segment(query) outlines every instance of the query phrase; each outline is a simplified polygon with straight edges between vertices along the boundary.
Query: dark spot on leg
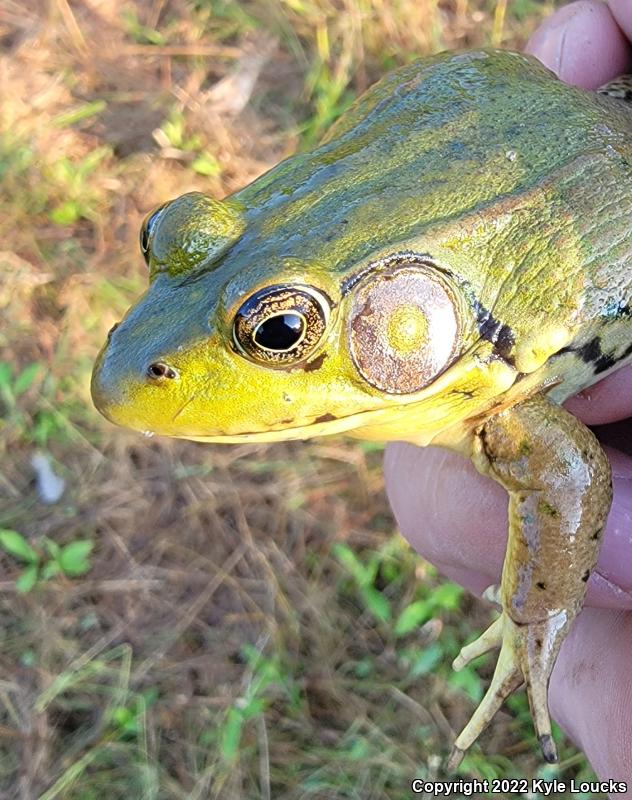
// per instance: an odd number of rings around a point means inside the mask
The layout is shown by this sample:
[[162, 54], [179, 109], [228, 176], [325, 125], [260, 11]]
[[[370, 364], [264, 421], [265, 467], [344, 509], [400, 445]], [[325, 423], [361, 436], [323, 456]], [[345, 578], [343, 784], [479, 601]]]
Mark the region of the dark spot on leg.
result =
[[598, 361], [602, 356], [600, 336], [596, 336], [587, 343], [576, 349], [577, 354], [581, 357], [584, 362], [588, 364]]
[[605, 371], [609, 369], [617, 363], [618, 359], [611, 355], [604, 355], [595, 361], [594, 370], [596, 375]]
[[[598, 335], [586, 343], [578, 347], [569, 346], [561, 349], [558, 354], [569, 352], [574, 352], [587, 364], [592, 364], [594, 368], [594, 373], [597, 374], [608, 370], [621, 360], [626, 357], [625, 353], [615, 357], [614, 353], [604, 354], [601, 347], [601, 340]], [[632, 352], [632, 345], [629, 351]]]
[[541, 649], [542, 645], [542, 639], [538, 638], [535, 642], [537, 648], [540, 649]]
[[539, 508], [540, 513], [550, 517], [554, 517], [558, 516], [558, 510], [543, 499], [539, 504], [538, 508]]

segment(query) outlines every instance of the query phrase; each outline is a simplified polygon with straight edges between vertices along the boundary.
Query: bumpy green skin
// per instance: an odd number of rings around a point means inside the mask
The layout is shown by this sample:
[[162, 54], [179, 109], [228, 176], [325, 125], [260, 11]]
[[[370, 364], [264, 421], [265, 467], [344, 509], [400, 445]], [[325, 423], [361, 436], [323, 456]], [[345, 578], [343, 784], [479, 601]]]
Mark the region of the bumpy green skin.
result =
[[[414, 63], [386, 77], [355, 103], [315, 151], [290, 158], [225, 202], [188, 194], [167, 206], [149, 236], [150, 288], [111, 334], [95, 366], [92, 387], [95, 404], [111, 421], [139, 430], [217, 442], [302, 438], [341, 431], [378, 440], [396, 439], [450, 447], [472, 458], [478, 469], [503, 484], [510, 495], [509, 547], [499, 594], [503, 615], [478, 642], [464, 648], [456, 667], [495, 645], [502, 648], [491, 690], [456, 743], [453, 767], [492, 717], [503, 699], [524, 679], [545, 758], [555, 758], [546, 703], [547, 682], [560, 645], [581, 604], [611, 500], [609, 466], [594, 436], [556, 404], [632, 358], [632, 234], [632, 115], [621, 101], [564, 85], [530, 56], [492, 50], [439, 56]], [[307, 303], [326, 298], [325, 332], [305, 358], [294, 363], [257, 362], [232, 341], [235, 316], [246, 300], [268, 287], [308, 287]], [[165, 374], [150, 374], [154, 364], [168, 365]]]

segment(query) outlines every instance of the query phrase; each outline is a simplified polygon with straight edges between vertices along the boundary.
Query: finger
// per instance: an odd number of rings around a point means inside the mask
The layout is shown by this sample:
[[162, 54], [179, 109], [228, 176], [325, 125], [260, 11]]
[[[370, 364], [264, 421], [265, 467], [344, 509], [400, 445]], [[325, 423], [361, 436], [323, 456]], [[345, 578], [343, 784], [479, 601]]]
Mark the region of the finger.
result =
[[632, 60], [629, 43], [608, 7], [599, 0], [579, 0], [561, 8], [546, 20], [530, 39], [525, 51], [534, 55], [566, 82], [590, 89], [594, 89], [611, 79], [627, 71]]
[[588, 425], [598, 425], [632, 417], [632, 365], [621, 369], [599, 382], [589, 387], [564, 403], [565, 407]]
[[632, 682], [630, 678], [630, 665], [632, 661], [632, 613], [587, 608], [579, 615], [563, 645], [551, 679], [549, 698], [552, 715], [587, 755], [596, 773], [604, 780], [611, 779], [628, 783], [628, 791], [615, 796], [632, 800]]
[[632, 5], [629, 0], [609, 0], [608, 4], [612, 14], [618, 24], [630, 40], [632, 40]]
[[[448, 576], [479, 595], [490, 584], [499, 582], [507, 538], [507, 494], [501, 486], [478, 473], [470, 462], [457, 454], [435, 448], [422, 448], [395, 442], [386, 448], [385, 469], [387, 493], [401, 532], [418, 551]], [[589, 582], [587, 604], [595, 606], [632, 609], [632, 559], [630, 555], [630, 531], [632, 527], [632, 459], [614, 450], [608, 450], [613, 469], [614, 501], [608, 522], [598, 565]]]

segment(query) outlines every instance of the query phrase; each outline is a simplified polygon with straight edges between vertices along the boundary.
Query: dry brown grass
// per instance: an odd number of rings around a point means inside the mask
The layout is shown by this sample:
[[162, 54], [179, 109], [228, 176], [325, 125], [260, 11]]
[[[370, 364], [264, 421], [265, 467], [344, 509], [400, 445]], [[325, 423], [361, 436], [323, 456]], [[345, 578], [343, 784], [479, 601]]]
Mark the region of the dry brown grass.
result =
[[[430, 598], [441, 581], [397, 539], [381, 487], [380, 452], [341, 440], [265, 447], [207, 447], [186, 442], [148, 441], [106, 425], [91, 407], [87, 388], [91, 362], [107, 330], [145, 284], [145, 271], [136, 249], [141, 216], [162, 200], [192, 189], [229, 194], [322, 130], [348, 99], [392, 64], [443, 47], [463, 47], [490, 41], [519, 46], [552, 3], [410, 0], [254, 0], [247, 2], [56, 0], [25, 3], [0, 0], [0, 237], [0, 359], [15, 371], [34, 361], [41, 366], [32, 387], [15, 397], [2, 396], [0, 527], [15, 529], [44, 554], [44, 536], [60, 544], [90, 537], [95, 543], [90, 573], [76, 580], [58, 574], [24, 595], [15, 590], [21, 564], [5, 554], [1, 559], [0, 794], [1, 798], [223, 798], [405, 798], [413, 775], [437, 775], [450, 738], [471, 712], [472, 702], [449, 675], [448, 658], [488, 613], [465, 598], [455, 613], [446, 601], [419, 630], [403, 637], [375, 618], [331, 547], [338, 542], [377, 564], [376, 584], [397, 614], [416, 598]], [[489, 759], [477, 751], [468, 764], [473, 775], [534, 774], [539, 764], [519, 700], [483, 740]], [[68, 484], [62, 500], [52, 507], [39, 503], [29, 461], [37, 447], [49, 453]], [[257, 81], [238, 104], [231, 88], [236, 72]], [[562, 771], [584, 769], [569, 746]], [[475, 695], [482, 685], [472, 672], [466, 690]], [[241, 722], [241, 741], [235, 745], [236, 720]]]

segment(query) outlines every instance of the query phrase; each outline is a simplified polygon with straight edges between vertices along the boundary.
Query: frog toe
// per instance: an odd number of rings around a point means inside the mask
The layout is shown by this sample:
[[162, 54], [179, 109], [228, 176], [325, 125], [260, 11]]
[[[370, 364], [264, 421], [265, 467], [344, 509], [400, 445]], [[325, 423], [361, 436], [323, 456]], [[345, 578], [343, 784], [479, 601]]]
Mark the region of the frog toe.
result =
[[452, 753], [446, 767], [450, 772], [457, 767], [464, 754], [487, 726], [500, 708], [505, 699], [523, 682], [524, 678], [515, 651], [506, 636], [505, 622], [507, 618], [504, 614], [475, 642], [463, 649], [471, 648], [460, 663], [463, 653], [455, 660], [461, 666], [472, 658], [492, 648], [486, 645], [493, 641], [503, 640], [495, 671], [490, 685], [484, 697], [468, 723], [456, 739]]
[[465, 666], [477, 657], [501, 646], [503, 639], [503, 619], [500, 615], [480, 637], [462, 648], [459, 654], [454, 660], [452, 664], [454, 670], [459, 671]]
[[499, 610], [502, 608], [501, 589], [500, 584], [492, 584], [486, 588], [482, 594], [482, 599], [486, 600], [496, 606]]
[[567, 632], [569, 624], [567, 611], [561, 611], [543, 620], [519, 626], [514, 623], [515, 629], [516, 652], [525, 681], [530, 708], [535, 730], [545, 760], [550, 763], [554, 763], [558, 760], [556, 747], [552, 737], [547, 697], [550, 676], [562, 642]]
[[507, 697], [524, 682], [526, 687], [535, 729], [544, 757], [550, 763], [557, 761], [557, 752], [551, 733], [551, 725], [547, 700], [549, 678], [567, 627], [567, 617], [563, 611], [542, 621], [521, 624], [515, 622], [504, 612], [478, 640], [464, 647], [454, 663], [455, 669], [459, 669], [476, 657], [501, 644], [495, 672], [487, 692], [470, 720], [456, 740], [446, 768], [451, 771], [457, 767], [464, 754], [488, 725]]

